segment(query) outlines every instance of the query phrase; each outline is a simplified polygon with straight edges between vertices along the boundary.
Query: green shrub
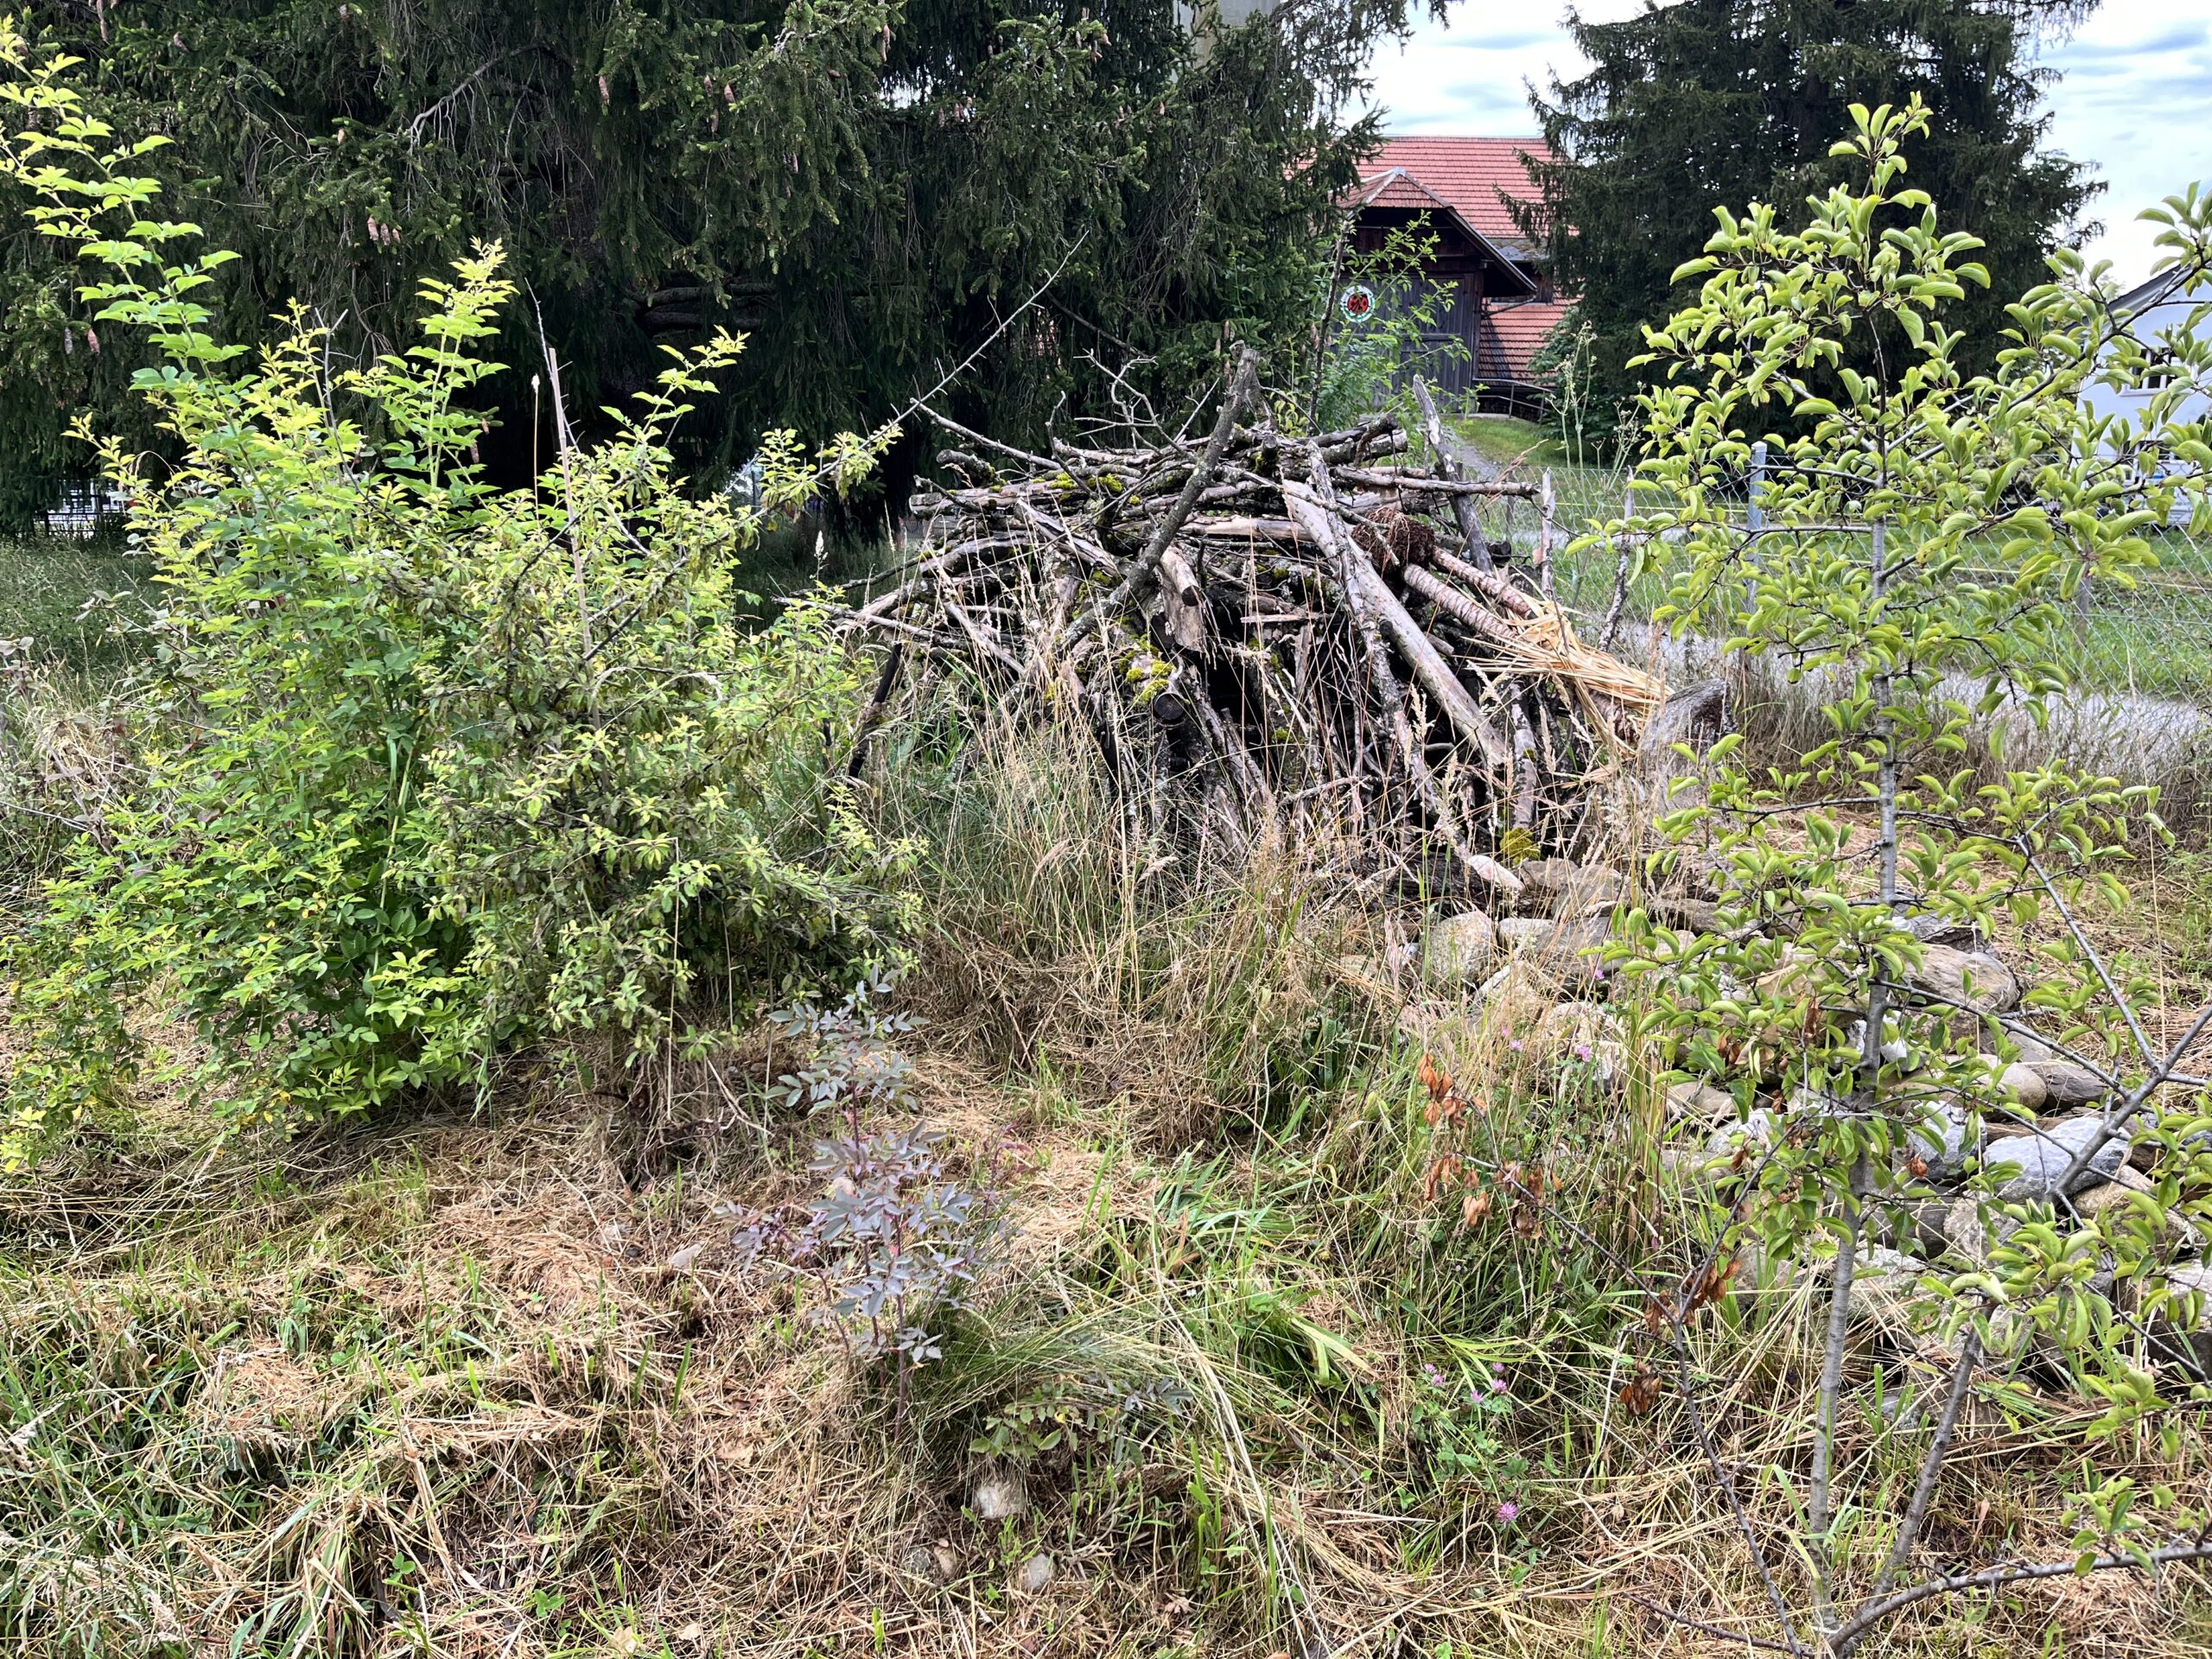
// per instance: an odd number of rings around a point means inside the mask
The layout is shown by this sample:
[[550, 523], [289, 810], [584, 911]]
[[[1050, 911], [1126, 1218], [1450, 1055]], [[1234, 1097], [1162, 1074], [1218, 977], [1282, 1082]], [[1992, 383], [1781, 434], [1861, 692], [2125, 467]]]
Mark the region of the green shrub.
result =
[[[422, 343], [352, 372], [330, 369], [322, 332], [296, 312], [283, 343], [238, 373], [190, 296], [215, 262], [166, 263], [191, 227], [147, 221], [155, 188], [78, 109], [57, 60], [30, 66], [22, 40], [0, 27], [0, 53], [18, 73], [0, 94], [34, 116], [0, 164], [39, 195], [39, 225], [105, 268], [98, 319], [147, 326], [166, 362], [139, 379], [182, 454], [158, 485], [142, 482], [118, 447], [105, 447], [109, 473], [135, 493], [130, 527], [163, 589], [133, 721], [143, 779], [69, 854], [18, 952], [16, 1012], [35, 1039], [15, 1074], [6, 1157], [117, 1096], [137, 1061], [126, 1017], [151, 993], [191, 1021], [203, 1042], [197, 1096], [240, 1120], [289, 1125], [488, 1080], [499, 1053], [558, 1035], [613, 1035], [632, 1058], [697, 1035], [704, 1008], [742, 1004], [774, 981], [894, 951], [908, 921], [901, 848], [880, 846], [846, 804], [833, 759], [853, 702], [852, 666], [810, 601], [757, 628], [732, 571], [762, 518], [721, 498], [687, 496], [672, 470], [669, 433], [741, 347], [727, 335], [675, 361], [608, 443], [562, 453], [535, 488], [495, 491], [471, 461], [484, 423], [469, 397], [499, 366], [473, 356], [512, 293], [493, 245], [426, 287]], [[860, 475], [879, 443], [846, 438], [810, 467], [788, 433], [769, 441], [768, 515]]]

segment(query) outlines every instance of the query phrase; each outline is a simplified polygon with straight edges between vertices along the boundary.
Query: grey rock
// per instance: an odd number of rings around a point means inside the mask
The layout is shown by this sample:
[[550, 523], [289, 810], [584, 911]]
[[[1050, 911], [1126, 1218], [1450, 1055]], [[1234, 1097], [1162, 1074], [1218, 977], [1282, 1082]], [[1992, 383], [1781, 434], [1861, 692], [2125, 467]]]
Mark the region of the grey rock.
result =
[[1474, 999], [1485, 1023], [1497, 1029], [1515, 1033], [1532, 1027], [1552, 1004], [1555, 993], [1528, 962], [1515, 959], [1485, 980], [1477, 991]]
[[2053, 1060], [2058, 1058], [2055, 1052], [2033, 1034], [2012, 1026], [2000, 1027], [1993, 1021], [1986, 1026], [1983, 1033], [1983, 1052], [1994, 1052], [1999, 1039], [2010, 1044], [2022, 1064]]
[[1032, 1595], [1041, 1593], [1051, 1585], [1055, 1575], [1055, 1562], [1049, 1554], [1039, 1553], [1026, 1560], [1018, 1570], [1016, 1582], [1020, 1591]]
[[1433, 986], [1454, 988], [1478, 985], [1491, 970], [1497, 956], [1497, 931], [1489, 916], [1479, 910], [1472, 910], [1439, 920], [1425, 931], [1422, 941], [1421, 974], [1424, 981]]
[[1495, 935], [1497, 943], [1507, 950], [1516, 951], [1541, 947], [1549, 944], [1558, 931], [1558, 924], [1548, 918], [1514, 917], [1506, 918], [1496, 925]]
[[[2056, 1198], [2060, 1175], [2079, 1151], [2102, 1134], [2102, 1119], [2094, 1116], [2063, 1120], [2038, 1128], [2031, 1135], [2009, 1137], [1991, 1143], [1984, 1163], [2003, 1181], [1998, 1195], [2005, 1201], [2043, 1202]], [[2130, 1143], [2124, 1133], [2107, 1141], [2070, 1184], [2069, 1191], [2077, 1191], [2096, 1181], [2108, 1180], [2126, 1160]]]
[[1969, 1161], [1978, 1152], [1980, 1137], [1970, 1113], [1955, 1102], [1946, 1100], [1933, 1103], [1919, 1122], [1908, 1128], [1905, 1141], [1927, 1166], [1926, 1179], [1940, 1182], [1953, 1180], [1963, 1174]]
[[1512, 918], [1497, 924], [1497, 941], [1507, 951], [1527, 957], [1548, 971], [1571, 976], [1594, 977], [1600, 963], [1593, 953], [1605, 944], [1611, 933], [1610, 917], [1601, 915], [1566, 921], [1536, 918]]
[[[2070, 1197], [2073, 1208], [2086, 1222], [2110, 1212], [2133, 1215], [2139, 1212], [2141, 1198], [2155, 1196], [2157, 1183], [2125, 1163], [2113, 1173], [2111, 1179], [2082, 1188]], [[2196, 1230], [2180, 1215], [2162, 1211], [2156, 1230], [2157, 1242], [2163, 1247], [2179, 1243], [2194, 1248], [2197, 1243]]]
[[1989, 1215], [1981, 1198], [1967, 1195], [1954, 1201], [1946, 1211], [1942, 1229], [1948, 1245], [1964, 1259], [1977, 1265], [1987, 1265], [1993, 1243], [2002, 1242], [2018, 1224], [2005, 1217]]
[[1580, 872], [1583, 868], [1573, 860], [1556, 856], [1523, 861], [1514, 868], [1514, 873], [1523, 885], [1522, 900], [1529, 907], [1548, 916], [1560, 894]]
[[1602, 1042], [1621, 1043], [1625, 1041], [1625, 1029], [1618, 1017], [1600, 1003], [1571, 1001], [1557, 1003], [1545, 1012], [1538, 1024], [1536, 1033], [1539, 1042], [1548, 1047], [1564, 1047], [1578, 1045], [1592, 1047]]
[[1535, 1028], [1533, 1047], [1537, 1054], [1548, 1059], [1591, 1066], [1599, 1088], [1611, 1090], [1626, 1077], [1628, 1068], [1625, 1029], [1618, 1017], [1599, 1003], [1573, 1001], [1557, 1003], [1544, 1013]]
[[1923, 943], [1942, 945], [1970, 952], [1983, 950], [1986, 942], [1974, 925], [1930, 914], [1920, 914], [1908, 918], [1905, 925]]
[[1715, 901], [1681, 894], [1654, 894], [1647, 903], [1655, 918], [1694, 934], [1707, 934], [1719, 931], [1719, 906]]
[[1707, 1082], [1695, 1080], [1675, 1084], [1669, 1089], [1669, 1111], [1675, 1120], [1712, 1128], [1734, 1114], [1735, 1101], [1729, 1093]]
[[1955, 1200], [1936, 1198], [1912, 1205], [1905, 1211], [1906, 1234], [1912, 1249], [1930, 1259], [1942, 1255], [1950, 1243], [1945, 1226]]
[[2053, 1107], [2078, 1106], [2102, 1100], [2110, 1091], [2105, 1082], [2088, 1068], [2063, 1058], [2023, 1062], [2044, 1084], [2046, 1103]]
[[2018, 1005], [2021, 988], [2012, 973], [1996, 957], [1982, 951], [1967, 951], [1942, 944], [1928, 945], [1922, 965], [1910, 976], [1910, 983], [1917, 989], [1983, 1014], [2005, 1012]]
[[1030, 1508], [1025, 1480], [1018, 1469], [993, 1467], [977, 1477], [972, 1490], [970, 1506], [980, 1518], [989, 1522], [1019, 1516]]
[[1639, 747], [1643, 757], [1673, 763], [1669, 752], [1677, 742], [1689, 744], [1695, 752], [1702, 753], [1730, 726], [1728, 683], [1718, 679], [1694, 683], [1671, 694], [1647, 722]]
[[1684, 1182], [1703, 1187], [1711, 1185], [1719, 1168], [1719, 1165], [1700, 1147], [1662, 1146], [1657, 1154], [1661, 1165]]
[[1610, 912], [1629, 897], [1629, 883], [1619, 872], [1602, 867], [1581, 866], [1561, 885], [1552, 900], [1552, 915], [1560, 919], [1572, 919]]
[[[1901, 1331], [1910, 1325], [1911, 1306], [1917, 1294], [1919, 1278], [1928, 1271], [1926, 1263], [1918, 1258], [1885, 1246], [1873, 1245], [1862, 1248], [1854, 1257], [1849, 1315], [1853, 1322], [1872, 1322], [1888, 1329]], [[1816, 1275], [1824, 1280], [1832, 1274], [1833, 1261], [1830, 1257]]]
[[2018, 1109], [2032, 1116], [2043, 1109], [2048, 1097], [2047, 1085], [2039, 1071], [2034, 1066], [2016, 1062], [2005, 1066], [1995, 1077], [1996, 1088]]

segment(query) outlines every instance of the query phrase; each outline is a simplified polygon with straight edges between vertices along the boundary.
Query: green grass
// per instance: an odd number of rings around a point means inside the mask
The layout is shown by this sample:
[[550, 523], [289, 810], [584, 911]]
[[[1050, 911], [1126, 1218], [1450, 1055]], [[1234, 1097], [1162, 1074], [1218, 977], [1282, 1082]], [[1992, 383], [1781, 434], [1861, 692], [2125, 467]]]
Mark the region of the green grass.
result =
[[86, 540], [31, 536], [0, 539], [0, 634], [32, 639], [35, 658], [58, 661], [81, 674], [111, 670], [121, 661], [126, 649], [107, 625], [116, 612], [149, 601], [154, 592], [147, 565], [111, 538]]
[[1559, 429], [1507, 416], [1467, 416], [1452, 423], [1458, 434], [1484, 459], [1501, 467], [1517, 467], [1523, 471], [1567, 466], [1576, 461], [1563, 442]]

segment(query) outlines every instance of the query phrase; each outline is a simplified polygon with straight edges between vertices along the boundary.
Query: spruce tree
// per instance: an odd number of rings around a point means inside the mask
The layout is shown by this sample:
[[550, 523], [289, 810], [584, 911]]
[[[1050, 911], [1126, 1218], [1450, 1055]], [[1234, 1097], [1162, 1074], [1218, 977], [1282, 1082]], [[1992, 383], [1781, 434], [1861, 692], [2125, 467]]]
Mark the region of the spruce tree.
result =
[[[752, 334], [727, 398], [692, 423], [687, 463], [710, 470], [766, 424], [817, 434], [879, 421], [993, 340], [949, 394], [964, 414], [1014, 437], [1099, 395], [1085, 353], [1139, 366], [1155, 397], [1174, 397], [1210, 377], [1231, 333], [1294, 354], [1310, 333], [1332, 205], [1372, 127], [1344, 118], [1377, 38], [1404, 29], [1409, 0], [1318, 0], [1231, 23], [1172, 0], [135, 0], [129, 6], [41, 5], [46, 35], [81, 56], [93, 107], [122, 132], [159, 131], [175, 140], [172, 198], [242, 258], [224, 287], [228, 336], [256, 339], [281, 301], [303, 297], [351, 353], [384, 350], [414, 313], [416, 284], [482, 238], [499, 238], [525, 297], [498, 353], [508, 364], [485, 458], [508, 474], [552, 441], [543, 390], [531, 415], [541, 317], [576, 420], [651, 382], [663, 354], [724, 325]], [[0, 249], [0, 453], [27, 474], [69, 464], [61, 408], [124, 413], [127, 364], [86, 356], [82, 318], [60, 261], [26, 233]], [[1000, 327], [1055, 271], [1042, 302]]]
[[1672, 311], [1671, 273], [1700, 253], [1714, 228], [1713, 207], [1762, 200], [1788, 210], [1840, 181], [1840, 162], [1827, 156], [1832, 134], [1848, 124], [1851, 104], [1904, 105], [1916, 94], [1932, 114], [1928, 130], [1910, 146], [1910, 183], [1933, 195], [1948, 225], [1980, 238], [1992, 283], [1953, 322], [1967, 334], [1962, 359], [1971, 369], [1991, 366], [2005, 323], [2002, 300], [2043, 280], [2044, 256], [2079, 228], [2080, 214], [2097, 188], [2078, 164], [2043, 147], [2049, 118], [2040, 101], [2052, 73], [2032, 64], [2034, 41], [2094, 10], [2094, 0], [1678, 0], [1620, 22], [1594, 24], [1570, 13], [1569, 30], [1592, 68], [1531, 100], [1555, 161], [1537, 165], [1541, 201], [1525, 211], [1524, 226], [1545, 239], [1560, 289], [1580, 297], [1575, 325], [1587, 327], [1597, 401], [1624, 407], [1636, 390], [1628, 361], [1643, 349], [1643, 328]]

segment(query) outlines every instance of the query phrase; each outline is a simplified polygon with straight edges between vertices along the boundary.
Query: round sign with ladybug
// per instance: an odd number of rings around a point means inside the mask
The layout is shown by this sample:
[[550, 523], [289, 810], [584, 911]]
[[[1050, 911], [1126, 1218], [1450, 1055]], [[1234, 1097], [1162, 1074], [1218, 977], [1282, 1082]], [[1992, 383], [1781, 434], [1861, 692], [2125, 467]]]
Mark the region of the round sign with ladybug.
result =
[[1356, 285], [1346, 289], [1341, 296], [1340, 306], [1345, 317], [1351, 321], [1363, 321], [1371, 318], [1375, 307], [1375, 296], [1371, 289], [1363, 286]]

